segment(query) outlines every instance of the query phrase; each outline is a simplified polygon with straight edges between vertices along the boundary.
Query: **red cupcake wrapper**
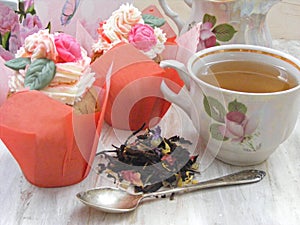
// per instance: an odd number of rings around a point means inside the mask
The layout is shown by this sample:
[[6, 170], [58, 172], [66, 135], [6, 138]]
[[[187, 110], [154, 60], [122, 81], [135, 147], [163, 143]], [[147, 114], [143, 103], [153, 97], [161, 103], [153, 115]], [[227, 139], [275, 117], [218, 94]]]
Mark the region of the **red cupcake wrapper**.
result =
[[100, 57], [92, 66], [93, 70], [97, 72], [100, 76], [106, 74], [112, 62], [113, 64], [110, 89], [107, 107], [105, 114], [105, 121], [110, 125], [115, 128], [126, 130], [137, 130], [144, 124], [148, 127], [154, 126], [165, 114], [170, 106], [169, 102], [163, 99], [163, 95], [160, 90], [160, 86], [163, 79], [166, 79], [168, 83], [174, 83], [174, 89], [177, 93], [183, 85], [182, 81], [175, 70], [171, 69], [162, 69], [159, 65], [129, 44], [123, 44], [116, 46]]
[[98, 87], [99, 93], [98, 103], [101, 107], [101, 111], [89, 114], [77, 114], [71, 107], [52, 99], [39, 91], [26, 91], [17, 93], [8, 98], [0, 108], [0, 138], [17, 161], [24, 175], [29, 182], [40, 187], [58, 187], [70, 185], [80, 182], [89, 174], [96, 152], [102, 126], [107, 100], [109, 86]]

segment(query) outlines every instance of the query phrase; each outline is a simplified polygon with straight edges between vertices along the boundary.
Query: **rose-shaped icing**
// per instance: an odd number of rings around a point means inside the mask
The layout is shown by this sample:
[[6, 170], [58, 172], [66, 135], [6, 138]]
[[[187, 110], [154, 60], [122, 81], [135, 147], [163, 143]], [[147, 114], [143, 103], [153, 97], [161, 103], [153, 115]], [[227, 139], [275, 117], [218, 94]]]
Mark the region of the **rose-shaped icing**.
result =
[[50, 34], [48, 30], [41, 30], [36, 33], [29, 36], [25, 39], [24, 46], [18, 52], [16, 57], [31, 57], [32, 60], [40, 58], [46, 58], [55, 61], [57, 56], [57, 53], [54, 41], [54, 37]]
[[146, 24], [136, 24], [130, 31], [128, 39], [129, 43], [136, 47], [136, 48], [145, 52], [149, 51], [150, 50], [156, 45], [157, 41], [154, 31], [152, 27]]
[[81, 52], [81, 48], [79, 43], [77, 42], [75, 38], [70, 35], [63, 33], [59, 33], [55, 35], [55, 44], [58, 55], [58, 57], [57, 61], [60, 62], [75, 62], [82, 58]]

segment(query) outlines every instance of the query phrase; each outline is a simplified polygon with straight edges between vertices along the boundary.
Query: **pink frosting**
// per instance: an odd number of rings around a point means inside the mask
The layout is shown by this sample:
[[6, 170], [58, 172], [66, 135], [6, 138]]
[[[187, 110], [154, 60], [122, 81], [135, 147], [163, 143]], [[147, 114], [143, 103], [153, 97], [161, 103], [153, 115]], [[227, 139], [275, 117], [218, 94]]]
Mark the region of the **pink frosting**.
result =
[[152, 27], [146, 24], [136, 24], [131, 30], [129, 34], [128, 41], [138, 49], [146, 52], [150, 50], [156, 45], [157, 41], [154, 31]]
[[75, 62], [82, 58], [81, 52], [81, 48], [79, 43], [77, 42], [75, 38], [70, 35], [64, 33], [60, 33], [56, 35], [55, 36], [55, 43], [56, 49], [58, 53], [59, 57], [58, 61], [61, 62]]

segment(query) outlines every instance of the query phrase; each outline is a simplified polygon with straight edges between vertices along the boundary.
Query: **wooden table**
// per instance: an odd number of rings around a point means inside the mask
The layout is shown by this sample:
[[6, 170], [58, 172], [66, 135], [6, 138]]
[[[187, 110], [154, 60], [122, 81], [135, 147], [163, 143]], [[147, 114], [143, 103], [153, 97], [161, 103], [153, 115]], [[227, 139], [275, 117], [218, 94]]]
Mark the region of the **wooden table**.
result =
[[[300, 150], [300, 123], [298, 122], [295, 130], [287, 141], [280, 146], [265, 163], [255, 166], [242, 168], [225, 164], [216, 160], [198, 176], [198, 180], [205, 180], [244, 169], [253, 168], [263, 170], [268, 174], [260, 183], [204, 190], [183, 195], [176, 195], [174, 200], [167, 199], [160, 199], [145, 202], [134, 212], [123, 214], [107, 214], [85, 206], [75, 198], [76, 193], [83, 190], [113, 182], [106, 177], [98, 175], [93, 169], [85, 180], [78, 184], [66, 187], [46, 189], [34, 186], [27, 182], [15, 161], [1, 141], [0, 144], [0, 225], [88, 225], [109, 224], [164, 225], [175, 224], [182, 225], [199, 224], [218, 225], [229, 224], [254, 225], [258, 224], [273, 225], [293, 225], [299, 224], [300, 218]], [[168, 136], [186, 129], [187, 121], [183, 112], [174, 105], [159, 124]], [[111, 144], [122, 143], [130, 133], [113, 129], [105, 123], [99, 143], [99, 150], [110, 149]], [[283, 40], [274, 41], [276, 47], [286, 51], [290, 51], [300, 58], [300, 44], [296, 41], [287, 42]], [[97, 164], [98, 158], [96, 158], [94, 168]]]

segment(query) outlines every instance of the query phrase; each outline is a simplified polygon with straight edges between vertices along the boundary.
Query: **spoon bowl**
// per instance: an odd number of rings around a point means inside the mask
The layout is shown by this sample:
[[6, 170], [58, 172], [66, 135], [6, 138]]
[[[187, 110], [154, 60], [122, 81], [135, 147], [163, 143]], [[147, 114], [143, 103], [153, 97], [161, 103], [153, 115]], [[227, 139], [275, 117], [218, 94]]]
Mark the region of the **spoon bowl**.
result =
[[106, 212], [115, 213], [119, 213], [133, 211], [138, 205], [139, 201], [143, 198], [143, 194], [132, 194], [125, 191], [121, 189], [112, 187], [102, 187], [93, 189], [78, 193], [76, 196], [80, 201], [89, 206], [98, 210]]
[[88, 190], [77, 194], [77, 198], [83, 203], [98, 210], [111, 213], [120, 213], [129, 212], [135, 210], [141, 201], [141, 200], [145, 198], [152, 197], [163, 196], [175, 193], [196, 191], [197, 190], [216, 187], [233, 185], [242, 184], [255, 183], [261, 181], [265, 175], [265, 171], [255, 170], [244, 170], [239, 172], [231, 174], [221, 177], [202, 182], [197, 183], [197, 184], [185, 187], [181, 187], [150, 193], [145, 194], [141, 193], [133, 194], [126, 191], [118, 188], [108, 187], [102, 187]]

